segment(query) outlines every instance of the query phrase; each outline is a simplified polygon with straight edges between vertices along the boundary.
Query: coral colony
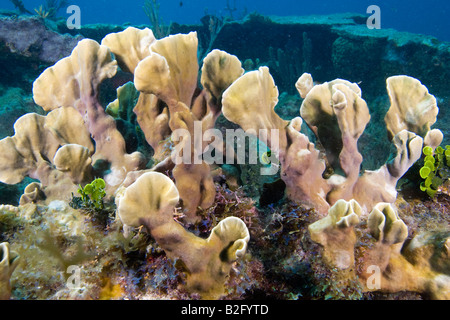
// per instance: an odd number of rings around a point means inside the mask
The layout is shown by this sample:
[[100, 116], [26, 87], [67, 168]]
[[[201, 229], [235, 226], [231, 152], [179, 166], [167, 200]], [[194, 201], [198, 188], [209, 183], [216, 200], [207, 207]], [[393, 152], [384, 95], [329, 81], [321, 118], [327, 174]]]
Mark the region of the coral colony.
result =
[[[211, 50], [199, 64], [197, 32], [183, 33], [156, 38], [150, 29], [129, 27], [123, 31], [108, 34], [99, 42], [87, 38], [79, 41], [71, 53], [43, 71], [31, 86], [34, 102], [43, 109], [38, 113], [27, 113], [15, 121], [13, 134], [0, 141], [0, 181], [6, 184], [28, 183], [17, 205], [0, 205], [0, 229], [3, 241], [0, 245], [0, 299], [244, 299], [252, 296], [287, 299], [368, 299], [401, 293], [433, 299], [450, 299], [450, 233], [435, 226], [449, 226], [444, 213], [416, 222], [413, 208], [398, 196], [398, 181], [410, 170], [420, 171], [421, 196], [441, 194], [448, 180], [449, 147], [441, 147], [443, 132], [430, 128], [437, 120], [438, 111], [437, 100], [418, 79], [403, 75], [388, 77], [386, 83], [390, 104], [384, 120], [393, 153], [386, 163], [373, 170], [362, 170], [363, 158], [357, 143], [372, 118], [359, 85], [341, 78], [316, 85], [310, 73], [299, 74], [295, 84], [301, 102], [293, 119], [287, 121], [274, 111], [279, 101], [278, 88], [267, 65], [246, 71], [238, 57], [221, 50]], [[282, 190], [278, 200], [262, 208], [244, 192], [237, 170], [251, 161], [261, 169], [256, 174], [280, 177], [264, 187]], [[117, 99], [105, 107], [102, 92], [105, 83], [120, 73], [129, 74], [131, 81], [117, 88]], [[130, 136], [138, 147], [129, 148]], [[405, 205], [412, 213], [405, 215]]]

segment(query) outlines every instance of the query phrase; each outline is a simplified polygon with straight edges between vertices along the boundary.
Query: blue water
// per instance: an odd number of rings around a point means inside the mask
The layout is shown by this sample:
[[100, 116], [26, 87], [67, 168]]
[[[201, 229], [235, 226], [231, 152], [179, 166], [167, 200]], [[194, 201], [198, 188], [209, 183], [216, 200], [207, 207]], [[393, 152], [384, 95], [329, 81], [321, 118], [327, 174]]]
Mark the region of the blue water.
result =
[[[338, 0], [316, 1], [294, 0], [229, 0], [230, 6], [237, 9], [232, 13], [236, 19], [244, 12], [256, 12], [266, 15], [278, 15], [282, 16], [291, 15], [329, 14], [336, 13], [351, 12], [369, 15], [365, 12], [369, 5], [378, 5], [381, 9], [381, 28], [392, 28], [402, 31], [431, 35], [443, 41], [450, 41], [450, 0]], [[132, 24], [144, 24], [149, 22], [142, 8], [144, 0], [70, 0], [67, 2], [80, 6], [82, 15], [82, 24], [101, 23], [109, 23], [120, 24], [128, 22]], [[160, 0], [160, 15], [166, 23], [172, 22], [192, 24], [199, 23], [200, 19], [206, 13], [225, 16], [229, 15], [230, 11], [226, 10], [227, 0]], [[28, 9], [36, 8], [46, 0], [22, 0]], [[0, 8], [7, 9], [14, 8], [9, 0], [0, 0]], [[58, 14], [63, 17], [68, 15], [63, 11]]]

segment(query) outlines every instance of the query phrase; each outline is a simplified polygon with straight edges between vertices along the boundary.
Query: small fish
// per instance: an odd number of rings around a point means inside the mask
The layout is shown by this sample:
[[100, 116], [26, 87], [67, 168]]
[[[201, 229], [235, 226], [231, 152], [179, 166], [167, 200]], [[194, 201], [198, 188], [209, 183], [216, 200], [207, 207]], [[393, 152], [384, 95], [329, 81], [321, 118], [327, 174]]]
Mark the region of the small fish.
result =
[[183, 2], [181, 0], [179, 3], [180, 8], [181, 7], [183, 6]]
[[271, 151], [270, 150], [268, 151], [263, 153], [260, 158], [261, 162], [262, 163], [267, 165], [271, 164], [271, 158], [270, 160], [271, 155]]

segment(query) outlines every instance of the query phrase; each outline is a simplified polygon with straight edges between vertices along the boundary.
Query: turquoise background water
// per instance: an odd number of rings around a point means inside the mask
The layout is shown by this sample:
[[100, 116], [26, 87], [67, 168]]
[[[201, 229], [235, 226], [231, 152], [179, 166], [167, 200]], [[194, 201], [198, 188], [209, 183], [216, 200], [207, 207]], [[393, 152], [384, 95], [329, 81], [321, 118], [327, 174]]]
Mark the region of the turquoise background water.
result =
[[[229, 0], [230, 7], [236, 10], [232, 13], [234, 18], [239, 18], [245, 13], [256, 12], [266, 15], [299, 15], [326, 14], [350, 12], [363, 14], [369, 16], [366, 12], [369, 5], [378, 5], [381, 10], [381, 27], [431, 35], [443, 41], [450, 41], [450, 0], [444, 0], [342, 0], [338, 1], [332, 0], [323, 1], [287, 0]], [[144, 0], [76, 0], [72, 1], [68, 0], [69, 4], [74, 4], [80, 7], [82, 15], [82, 24], [103, 23], [124, 24], [122, 23], [141, 24], [148, 23], [148, 19], [143, 10]], [[227, 9], [227, 0], [160, 0], [160, 14], [165, 23], [174, 22], [192, 24], [199, 23], [201, 17], [207, 13], [222, 16], [229, 16], [231, 12]], [[46, 1], [42, 0], [22, 0], [26, 7], [31, 11]], [[0, 9], [13, 9], [14, 7], [9, 0], [1, 0]], [[58, 13], [62, 17], [70, 16], [62, 10]]]

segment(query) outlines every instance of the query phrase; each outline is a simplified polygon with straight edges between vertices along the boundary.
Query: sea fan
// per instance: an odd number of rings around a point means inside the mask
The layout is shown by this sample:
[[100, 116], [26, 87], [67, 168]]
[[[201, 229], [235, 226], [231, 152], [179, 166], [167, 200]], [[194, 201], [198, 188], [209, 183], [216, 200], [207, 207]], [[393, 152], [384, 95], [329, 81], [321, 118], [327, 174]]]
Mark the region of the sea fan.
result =
[[26, 14], [31, 14], [31, 12], [26, 9], [22, 1], [20, 0], [9, 0], [12, 2], [16, 9], [18, 9], [21, 14], [28, 13]]
[[46, 0], [45, 3], [44, 8], [45, 12], [48, 12], [48, 18], [52, 19], [56, 18], [56, 16], [59, 10], [64, 7], [68, 6], [68, 2], [65, 0]]

